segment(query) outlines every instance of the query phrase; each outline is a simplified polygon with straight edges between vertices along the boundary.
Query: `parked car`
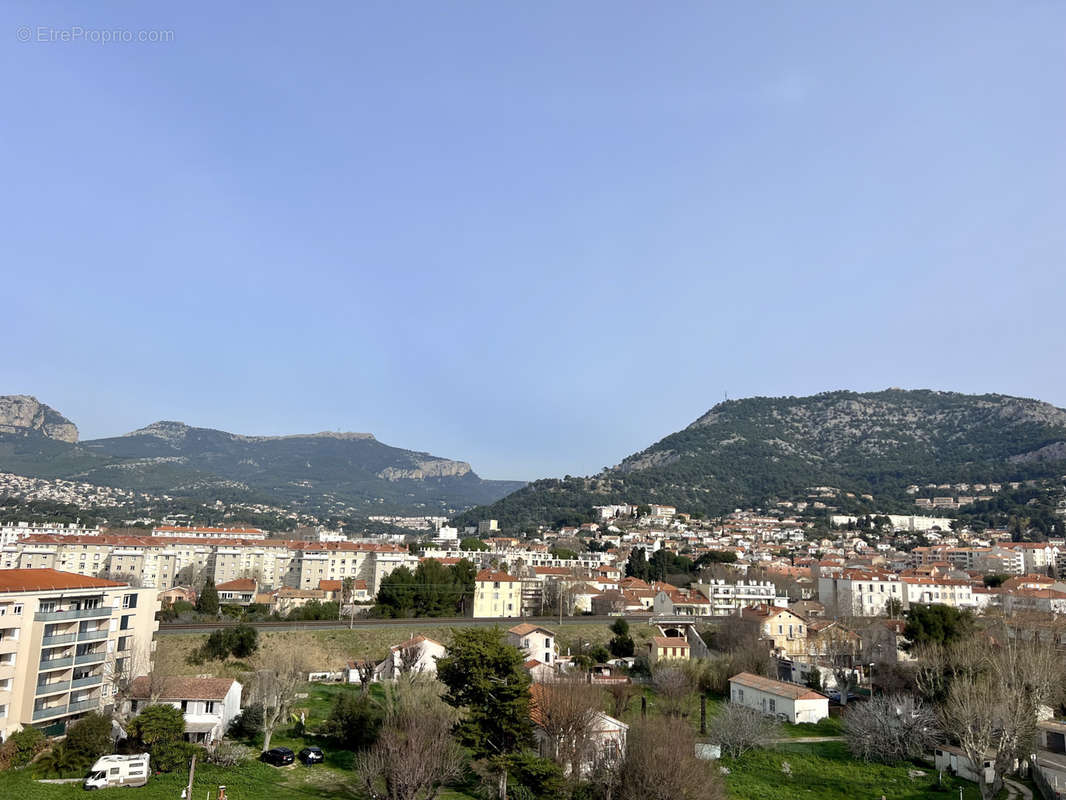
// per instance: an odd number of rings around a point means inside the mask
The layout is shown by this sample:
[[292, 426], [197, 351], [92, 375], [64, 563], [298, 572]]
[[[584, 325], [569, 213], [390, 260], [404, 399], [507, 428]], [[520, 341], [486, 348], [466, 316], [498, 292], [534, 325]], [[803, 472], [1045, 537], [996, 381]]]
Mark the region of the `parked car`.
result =
[[285, 766], [293, 763], [295, 757], [293, 751], [286, 747], [277, 747], [265, 752], [261, 756], [261, 760], [269, 764], [276, 766]]
[[310, 766], [324, 761], [324, 753], [319, 747], [311, 746], [301, 750], [298, 755], [299, 760], [305, 765]]

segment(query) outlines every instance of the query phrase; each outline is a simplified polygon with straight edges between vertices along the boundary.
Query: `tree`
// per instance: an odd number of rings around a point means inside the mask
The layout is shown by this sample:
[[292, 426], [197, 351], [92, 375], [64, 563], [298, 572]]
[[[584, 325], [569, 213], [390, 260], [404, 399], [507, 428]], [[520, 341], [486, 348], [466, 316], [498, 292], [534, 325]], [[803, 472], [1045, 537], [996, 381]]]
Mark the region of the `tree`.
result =
[[725, 794], [721, 779], [712, 763], [698, 759], [695, 754], [695, 737], [691, 726], [681, 719], [652, 718], [634, 724], [629, 731], [625, 755], [616, 774], [617, 798], [621, 800], [722, 800]]
[[738, 758], [748, 751], [765, 745], [773, 739], [778, 730], [778, 725], [773, 719], [755, 710], [733, 703], [726, 703], [712, 719], [710, 729], [710, 740], [721, 747], [722, 751], [733, 758]]
[[476, 537], [465, 537], [460, 542], [460, 549], [464, 551], [488, 551], [490, 548], [484, 541]]
[[572, 549], [563, 547], [555, 547], [550, 550], [550, 554], [555, 558], [561, 560], [576, 560], [578, 556], [577, 552]]
[[529, 713], [529, 675], [522, 667], [524, 656], [518, 649], [505, 643], [498, 628], [462, 628], [453, 630], [451, 643], [444, 658], [438, 660], [437, 677], [448, 688], [444, 698], [448, 704], [465, 710], [464, 718], [457, 726], [456, 732], [461, 743], [471, 748], [476, 757], [494, 759], [499, 777], [499, 792], [501, 800], [506, 797], [507, 771], [502, 757], [515, 752], [532, 741], [532, 725]]
[[1015, 759], [1025, 757], [1034, 750], [1038, 706], [1054, 705], [1061, 701], [1064, 681], [1063, 663], [1053, 644], [1035, 635], [1022, 640], [1020, 632], [1012, 632], [1003, 627], [992, 642], [987, 635], [952, 644], [946, 664], [950, 674], [947, 680], [946, 700], [939, 710], [942, 726], [958, 740], [958, 744], [972, 764], [980, 764], [991, 758], [993, 775], [989, 782], [984, 769], [978, 771], [981, 800], [990, 800], [1002, 790], [1004, 776], [1011, 770]]
[[261, 704], [255, 703], [247, 705], [232, 721], [227, 734], [231, 737], [250, 741], [260, 734], [263, 728], [263, 708]]
[[341, 692], [335, 699], [329, 715], [321, 727], [321, 732], [346, 749], [358, 751], [370, 746], [377, 738], [382, 722], [382, 710], [370, 697], [367, 693], [354, 694], [350, 692]]
[[537, 725], [544, 732], [550, 751], [549, 756], [572, 777], [577, 778], [582, 775], [582, 765], [594, 761], [595, 751], [593, 732], [602, 699], [602, 693], [598, 688], [586, 682], [583, 675], [561, 676], [551, 683], [537, 683], [532, 686], [532, 712]]
[[39, 729], [31, 726], [24, 726], [21, 730], [10, 735], [0, 748], [0, 769], [23, 766], [29, 763], [46, 745], [46, 738]]
[[627, 681], [626, 683], [616, 683], [608, 684], [605, 688], [611, 699], [612, 709], [612, 716], [619, 719], [625, 714], [628, 709], [633, 697], [640, 693], [640, 689], [632, 683]]
[[935, 713], [920, 700], [908, 695], [880, 695], [849, 709], [844, 717], [844, 735], [849, 749], [854, 756], [865, 761], [876, 761], [888, 764], [920, 758], [940, 743], [942, 739]]
[[973, 629], [973, 615], [968, 611], [941, 604], [915, 604], [909, 608], [906, 615], [907, 623], [904, 634], [908, 642], [903, 646], [908, 650], [934, 644], [946, 645], [967, 638]]
[[690, 676], [686, 670], [679, 666], [667, 664], [657, 664], [652, 673], [652, 684], [656, 692], [660, 707], [664, 715], [677, 718], [687, 715], [690, 709], [695, 686]]
[[217, 590], [213, 579], [208, 577], [202, 590], [197, 598], [196, 609], [199, 613], [209, 615], [217, 615], [219, 608], [219, 599]]
[[110, 718], [100, 713], [90, 712], [67, 727], [64, 745], [76, 756], [81, 757], [86, 761], [91, 761], [102, 755], [112, 752], [112, 722]]
[[635, 649], [635, 645], [633, 639], [629, 634], [629, 626], [627, 621], [623, 618], [619, 618], [611, 625], [610, 630], [614, 635], [608, 644], [609, 653], [617, 658], [625, 658], [633, 656]]
[[368, 796], [373, 800], [434, 800], [442, 785], [459, 777], [463, 766], [463, 750], [450, 734], [457, 717], [456, 711], [442, 701], [434, 687], [437, 683], [421, 680], [402, 681], [386, 693], [384, 719], [378, 739], [370, 749], [356, 757], [356, 769]]
[[185, 726], [183, 714], [178, 708], [163, 704], [154, 704], [146, 707], [135, 717], [131, 720], [127, 729], [130, 738], [150, 752], [153, 767], [160, 772], [169, 772], [184, 764], [188, 748], [183, 741]]
[[270, 750], [270, 743], [273, 733], [277, 727], [287, 716], [294, 702], [297, 691], [304, 680], [304, 673], [297, 654], [293, 652], [283, 656], [279, 654], [269, 661], [279, 664], [276, 668], [259, 670], [254, 675], [252, 701], [261, 704], [263, 708], [263, 729], [264, 737], [262, 751]]

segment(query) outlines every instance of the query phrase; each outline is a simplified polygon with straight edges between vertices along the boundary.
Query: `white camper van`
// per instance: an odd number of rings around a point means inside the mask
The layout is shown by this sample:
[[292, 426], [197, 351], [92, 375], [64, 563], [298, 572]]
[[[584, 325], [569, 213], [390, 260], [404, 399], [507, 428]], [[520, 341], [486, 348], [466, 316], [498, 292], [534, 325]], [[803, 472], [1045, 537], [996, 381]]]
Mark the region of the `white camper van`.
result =
[[146, 784], [149, 776], [149, 753], [143, 753], [134, 755], [109, 755], [99, 758], [93, 765], [89, 775], [84, 782], [84, 789], [94, 789], [125, 786], [138, 787]]

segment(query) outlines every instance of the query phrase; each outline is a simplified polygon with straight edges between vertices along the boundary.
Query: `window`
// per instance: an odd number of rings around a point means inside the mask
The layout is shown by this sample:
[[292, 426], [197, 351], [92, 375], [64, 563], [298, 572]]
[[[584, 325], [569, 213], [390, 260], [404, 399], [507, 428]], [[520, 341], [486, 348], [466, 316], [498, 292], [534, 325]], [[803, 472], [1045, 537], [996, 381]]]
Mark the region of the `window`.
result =
[[188, 701], [186, 700], [182, 700], [180, 704], [180, 707], [182, 712], [186, 712], [188, 709]]
[[769, 699], [769, 711], [772, 713], [776, 713], [776, 699]]
[[128, 594], [123, 596], [122, 607], [124, 608], [131, 609], [137, 607], [137, 594]]
[[132, 625], [131, 621], [134, 615], [122, 615], [120, 623], [120, 630], [126, 630], [130, 629]]
[[17, 616], [22, 615], [23, 607], [23, 603], [15, 603], [13, 606], [13, 614]]
[[211, 714], [215, 712], [215, 705], [216, 705], [215, 701], [205, 701], [205, 713]]

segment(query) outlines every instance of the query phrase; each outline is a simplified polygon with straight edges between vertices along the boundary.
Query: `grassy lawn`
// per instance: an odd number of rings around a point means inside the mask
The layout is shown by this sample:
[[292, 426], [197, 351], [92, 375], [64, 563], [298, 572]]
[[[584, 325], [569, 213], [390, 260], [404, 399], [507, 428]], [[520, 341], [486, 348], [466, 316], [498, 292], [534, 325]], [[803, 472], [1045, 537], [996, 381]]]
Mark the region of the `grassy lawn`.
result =
[[[808, 744], [784, 744], [774, 749], [752, 752], [737, 760], [723, 758], [722, 765], [731, 771], [725, 778], [730, 797], [741, 800], [878, 800], [883, 796], [889, 800], [955, 800], [958, 796], [958, 787], [963, 787], [963, 800], [979, 800], [977, 785], [945, 776], [943, 786], [938, 788], [936, 771], [930, 766], [887, 766], [858, 762], [850, 758], [842, 742]], [[911, 778], [907, 771], [920, 768], [926, 775]], [[787, 774], [782, 768], [786, 762], [790, 766]]]
[[783, 735], [793, 738], [843, 736], [843, 725], [840, 718], [828, 717], [816, 723], [785, 724], [781, 726]]

